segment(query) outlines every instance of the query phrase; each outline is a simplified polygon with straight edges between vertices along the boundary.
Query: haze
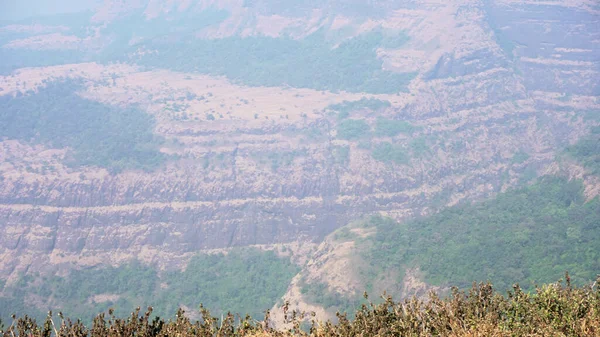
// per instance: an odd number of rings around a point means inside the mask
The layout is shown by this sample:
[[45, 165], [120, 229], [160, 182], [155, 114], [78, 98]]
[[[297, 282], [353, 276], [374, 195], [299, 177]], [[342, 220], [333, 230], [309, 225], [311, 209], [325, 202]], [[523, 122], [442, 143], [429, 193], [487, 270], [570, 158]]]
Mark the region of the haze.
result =
[[98, 313], [113, 308], [124, 318], [136, 307], [154, 306], [156, 315], [171, 317], [181, 306], [195, 319], [200, 302], [217, 315], [230, 311], [260, 317], [270, 308], [274, 324], [282, 326], [281, 306], [288, 300], [293, 309], [315, 311], [318, 319], [335, 319], [335, 312], [360, 307], [364, 290], [376, 297], [385, 291], [400, 300], [433, 292], [446, 296], [452, 286], [467, 290], [473, 282], [490, 281], [500, 293], [518, 283], [529, 292], [535, 284], [555, 282], [568, 270], [575, 286], [592, 283], [600, 269], [600, 163], [600, 7], [593, 1], [454, 0], [450, 1], [227, 1], [223, 0], [55, 1], [1, 1], [0, 10], [0, 318], [9, 323], [11, 313], [42, 318], [51, 310], [89, 322]]

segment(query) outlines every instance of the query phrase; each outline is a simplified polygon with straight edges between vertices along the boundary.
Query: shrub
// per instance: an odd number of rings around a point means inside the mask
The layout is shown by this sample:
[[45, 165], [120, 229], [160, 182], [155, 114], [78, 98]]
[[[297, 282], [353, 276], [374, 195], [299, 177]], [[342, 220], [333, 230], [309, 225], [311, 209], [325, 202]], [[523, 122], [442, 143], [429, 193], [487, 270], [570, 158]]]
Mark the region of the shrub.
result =
[[342, 139], [351, 140], [356, 140], [365, 137], [369, 135], [370, 128], [368, 124], [364, 120], [352, 119], [347, 119], [342, 121], [338, 124], [337, 131], [337, 136]]
[[375, 145], [372, 151], [372, 155], [375, 160], [381, 161], [387, 163], [392, 162], [398, 164], [409, 164], [410, 160], [409, 156], [405, 152], [400, 146], [394, 145], [388, 142], [383, 142]]
[[[262, 321], [253, 320], [248, 316], [242, 317], [229, 314], [216, 318], [204, 307], [200, 305], [201, 320], [192, 320], [186, 316], [184, 310], [179, 309], [173, 319], [166, 320], [153, 316], [153, 310], [150, 306], [144, 314], [139, 307], [127, 318], [117, 318], [112, 309], [97, 316], [89, 328], [80, 321], [67, 320], [60, 313], [57, 320], [50, 311], [43, 324], [39, 325], [35, 320], [27, 316], [15, 320], [6, 331], [0, 331], [0, 336], [6, 337], [47, 336], [53, 335], [79, 337], [162, 336], [195, 337], [243, 337], [276, 337], [399, 336], [549, 336], [596, 336], [600, 329], [600, 291], [597, 284], [578, 288], [572, 287], [567, 273], [565, 283], [548, 284], [537, 287], [534, 293], [526, 293], [517, 285], [505, 296], [498, 294], [489, 283], [474, 284], [469, 291], [464, 292], [453, 288], [449, 297], [443, 299], [432, 293], [427, 299], [413, 298], [398, 302], [384, 294], [377, 305], [364, 294], [365, 302], [354, 313], [354, 318], [348, 318], [348, 312], [336, 313], [336, 323], [330, 321], [324, 322], [315, 320], [313, 314], [289, 310], [290, 303], [285, 302], [282, 308], [285, 323], [289, 323], [289, 329], [279, 330], [272, 327], [268, 310]], [[303, 324], [306, 319], [309, 323]]]
[[387, 137], [393, 137], [398, 135], [402, 133], [407, 134], [411, 134], [417, 130], [413, 125], [405, 121], [395, 120], [391, 120], [383, 118], [378, 118], [376, 122], [375, 134], [378, 136]]
[[344, 116], [343, 118], [347, 117], [350, 112], [359, 110], [368, 109], [374, 111], [382, 109], [391, 107], [391, 103], [388, 101], [381, 100], [373, 98], [367, 98], [363, 97], [359, 100], [355, 101], [344, 101], [341, 103], [329, 105], [326, 109], [335, 111]]

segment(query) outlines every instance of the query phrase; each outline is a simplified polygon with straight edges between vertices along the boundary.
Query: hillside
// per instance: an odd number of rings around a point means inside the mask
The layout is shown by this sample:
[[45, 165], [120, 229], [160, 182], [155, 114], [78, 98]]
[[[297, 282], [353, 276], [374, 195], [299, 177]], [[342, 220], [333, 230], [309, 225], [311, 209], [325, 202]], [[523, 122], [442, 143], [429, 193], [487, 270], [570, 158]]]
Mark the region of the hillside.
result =
[[319, 337], [365, 335], [370, 336], [388, 335], [415, 336], [472, 336], [476, 335], [495, 336], [512, 336], [516, 335], [539, 336], [557, 335], [570, 336], [594, 336], [600, 327], [598, 314], [599, 298], [597, 285], [573, 288], [567, 273], [565, 284], [560, 282], [540, 286], [533, 295], [525, 293], [517, 286], [506, 297], [496, 293], [490, 284], [474, 284], [468, 293], [454, 289], [452, 296], [444, 300], [432, 294], [426, 302], [415, 298], [398, 303], [390, 297], [385, 297], [383, 303], [377, 304], [370, 302], [356, 311], [354, 319], [349, 319], [343, 314], [339, 314], [339, 323], [319, 321], [311, 317], [311, 323], [307, 325], [301, 322], [306, 313], [284, 310], [290, 328], [286, 330], [274, 328], [267, 324], [248, 318], [237, 317], [230, 313], [220, 318], [214, 316], [205, 308], [200, 308], [204, 321], [193, 321], [184, 316], [185, 312], [179, 310], [174, 319], [153, 318], [153, 309], [149, 308], [144, 312], [138, 308], [127, 318], [119, 318], [110, 310], [107, 316], [100, 314], [95, 318], [93, 326], [87, 326], [78, 321], [74, 323], [60, 313], [58, 319], [49, 313], [42, 326], [29, 317], [18, 318], [4, 331], [0, 320], [0, 336], [49, 336], [53, 334], [80, 337], [88, 336], [93, 337], [132, 335], [159, 336], [249, 336], [253, 337], [286, 336]]
[[[581, 181], [569, 181], [561, 177], [547, 176], [529, 187], [504, 193], [488, 201], [451, 207], [431, 216], [398, 224], [390, 218], [374, 217], [344, 227], [331, 234], [315, 255], [316, 259], [308, 264], [299, 275], [300, 294], [286, 293], [291, 302], [302, 307], [304, 302], [322, 306], [330, 311], [351, 312], [360, 305], [363, 291], [377, 294], [385, 292], [395, 297], [422, 296], [432, 290], [446, 294], [453, 285], [466, 290], [474, 280], [493, 282], [497, 290], [508, 291], [517, 279], [524, 290], [531, 291], [538, 285], [567, 269], [571, 274], [573, 283], [583, 285], [595, 278], [599, 269], [596, 247], [600, 244], [597, 228], [599, 221], [600, 205], [598, 197], [586, 202]], [[338, 269], [332, 266], [346, 266]]]
[[[196, 307], [202, 301], [218, 312], [230, 310], [260, 315], [265, 308], [281, 306], [283, 297], [326, 318], [337, 308], [353, 306], [363, 290], [391, 292], [400, 298], [488, 279], [503, 290], [516, 281], [531, 289], [532, 282], [552, 282], [569, 269], [578, 285], [593, 279], [598, 270], [597, 243], [598, 146], [597, 133], [600, 122], [600, 47], [598, 25], [599, 7], [592, 1], [567, 0], [547, 2], [502, 0], [404, 1], [305, 1], [301, 2], [213, 0], [189, 1], [124, 1], [84, 2], [61, 14], [39, 7], [40, 16], [26, 17], [18, 7], [0, 17], [0, 269], [0, 316], [64, 308], [67, 315], [89, 317], [117, 303], [122, 313], [160, 299], [168, 316], [177, 306]], [[233, 278], [249, 279], [248, 288], [240, 289]]]

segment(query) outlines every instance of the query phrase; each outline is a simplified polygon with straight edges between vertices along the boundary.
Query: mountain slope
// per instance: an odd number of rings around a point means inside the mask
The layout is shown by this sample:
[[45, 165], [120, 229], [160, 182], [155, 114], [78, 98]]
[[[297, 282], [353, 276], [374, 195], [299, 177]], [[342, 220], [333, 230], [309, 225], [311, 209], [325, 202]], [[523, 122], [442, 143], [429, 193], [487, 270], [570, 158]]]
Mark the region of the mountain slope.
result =
[[[598, 74], [598, 8], [590, 1], [525, 2], [464, 0], [448, 1], [338, 1], [287, 3], [276, 1], [104, 1], [94, 11], [0, 22], [0, 121], [0, 279], [7, 292], [31, 275], [67, 277], [87, 268], [121, 267], [136, 260], [157, 273], [183, 271], [194, 255], [246, 246], [321, 246], [320, 251], [350, 265], [367, 261], [354, 259], [357, 246], [333, 244], [328, 235], [355, 220], [378, 213], [399, 221], [434, 214], [448, 206], [483, 200], [532, 181], [544, 173], [561, 171], [556, 155], [599, 125]], [[427, 279], [427, 268], [398, 269], [372, 288], [379, 291], [407, 275], [398, 294], [421, 293], [436, 281], [441, 290], [447, 285], [437, 279]], [[289, 291], [302, 292], [302, 282], [318, 281], [317, 289], [343, 284], [335, 266], [326, 270], [318, 268], [319, 256], [307, 256], [313, 276], [293, 278]], [[349, 283], [339, 291], [358, 295], [365, 282]], [[36, 298], [26, 304], [44, 309], [59, 302]], [[588, 200], [598, 190], [587, 175], [584, 180]], [[596, 150], [588, 145], [571, 149], [576, 155]], [[569, 170], [569, 176], [582, 176], [590, 166]], [[52, 107], [53, 118], [43, 110]]]
[[[389, 218], [377, 216], [342, 227], [328, 237], [296, 278], [284, 298], [290, 301], [292, 308], [304, 310], [316, 305], [326, 309], [326, 313], [320, 313], [322, 318], [331, 318], [334, 311], [354, 312], [362, 301], [362, 292], [367, 291], [372, 294], [386, 293], [397, 298], [404, 298], [415, 295], [424, 296], [428, 291], [447, 292], [452, 285], [466, 290], [474, 282], [492, 282], [499, 291], [509, 291], [516, 279], [524, 290], [529, 290], [568, 271], [574, 284], [585, 284], [595, 279], [600, 260], [596, 248], [599, 244], [598, 229], [600, 210], [600, 200], [597, 194], [585, 196], [582, 180], [570, 180], [563, 176], [545, 176], [533, 185], [503, 193], [488, 201], [451, 207], [431, 216], [399, 223]], [[593, 190], [597, 190], [599, 180], [595, 175], [592, 179], [595, 183]]]

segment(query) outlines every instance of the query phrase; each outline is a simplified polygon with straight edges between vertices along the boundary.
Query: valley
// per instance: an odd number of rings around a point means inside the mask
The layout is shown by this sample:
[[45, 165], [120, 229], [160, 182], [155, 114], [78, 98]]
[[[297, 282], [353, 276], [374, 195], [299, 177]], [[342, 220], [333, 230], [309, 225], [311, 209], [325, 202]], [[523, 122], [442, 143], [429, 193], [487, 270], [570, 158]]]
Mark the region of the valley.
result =
[[[505, 282], [507, 276], [482, 267], [467, 280], [434, 274], [431, 262], [389, 252], [387, 265], [364, 256], [400, 227], [440, 216], [474, 202], [493, 203], [494, 198], [557, 176], [581, 183], [581, 197], [573, 196], [579, 207], [595, 207], [600, 189], [594, 133], [600, 124], [600, 39], [598, 7], [589, 1], [532, 2], [463, 0], [449, 1], [379, 1], [350, 5], [337, 1], [293, 5], [270, 1], [106, 1], [92, 12], [0, 24], [0, 105], [0, 314], [10, 307], [42, 311], [64, 304], [79, 315], [117, 303], [128, 313], [142, 295], [116, 286], [60, 297], [76, 274], [83, 283], [108, 269], [134, 279], [151, 278], [148, 290], [171, 300], [167, 311], [179, 305], [197, 307], [211, 290], [195, 288], [198, 296], [177, 300], [176, 290], [198, 281], [191, 276], [169, 277], [184, 272], [195, 261], [223, 256], [223, 270], [245, 270], [225, 257], [247, 248], [279, 272], [268, 282], [257, 276], [250, 285], [273, 287], [253, 315], [289, 299], [293, 305], [331, 319], [337, 308], [348, 309], [366, 289], [376, 296], [385, 290], [399, 298], [447, 290], [453, 285], [467, 286], [473, 281]], [[454, 230], [468, 236], [464, 223], [449, 222], [428, 229], [433, 238], [414, 229], [410, 237], [432, 248], [418, 256], [445, 254]], [[42, 278], [60, 277], [63, 286], [39, 290]], [[597, 257], [583, 254], [568, 262], [597, 266]], [[582, 283], [593, 271], [571, 271]], [[237, 287], [233, 284], [211, 303], [217, 303]], [[458, 242], [456, 255], [474, 255]], [[527, 283], [532, 279], [516, 272], [510, 276]], [[539, 281], [551, 282], [563, 275], [561, 271]], [[55, 118], [43, 118], [42, 110], [53, 111]], [[315, 298], [332, 298], [333, 303], [316, 303]], [[369, 219], [382, 219], [377, 224], [363, 225]], [[460, 269], [458, 258], [449, 262]]]

